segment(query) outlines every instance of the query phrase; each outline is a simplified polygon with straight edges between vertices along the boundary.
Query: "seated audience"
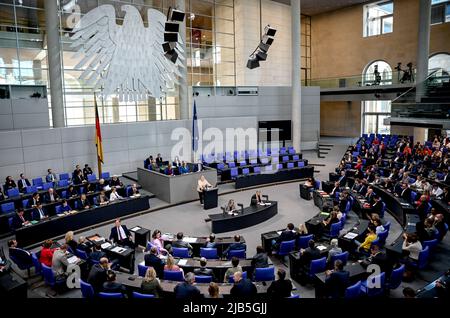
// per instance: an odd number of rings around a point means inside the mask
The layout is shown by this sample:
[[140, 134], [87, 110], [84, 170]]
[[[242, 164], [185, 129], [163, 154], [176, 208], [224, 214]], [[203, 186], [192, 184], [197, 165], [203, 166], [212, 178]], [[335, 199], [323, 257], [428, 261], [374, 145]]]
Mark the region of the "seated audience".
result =
[[80, 199], [78, 201], [78, 209], [81, 210], [89, 209], [91, 208], [91, 204], [86, 195], [87, 194], [83, 194], [85, 193], [81, 194]]
[[336, 260], [334, 263], [334, 270], [326, 270], [325, 288], [327, 296], [333, 298], [343, 298], [345, 295], [346, 289], [350, 284], [349, 275], [350, 275], [348, 271], [344, 270], [344, 263], [340, 260]]
[[18, 188], [21, 193], [25, 193], [27, 187], [30, 186], [31, 186], [31, 182], [27, 179], [23, 173], [20, 174], [20, 179], [18, 181]]
[[50, 188], [46, 194], [44, 196], [44, 202], [47, 203], [53, 203], [59, 200], [60, 198], [56, 191], [52, 188]]
[[39, 202], [32, 212], [32, 220], [35, 221], [40, 221], [48, 218], [48, 214], [45, 208], [43, 208], [42, 204]]
[[31, 265], [32, 263], [31, 253], [27, 251], [24, 249], [18, 247], [18, 244], [16, 240], [13, 239], [8, 241], [9, 255], [12, 258], [14, 258], [19, 262], [23, 264], [27, 264]]
[[181, 283], [178, 284], [174, 289], [175, 297], [176, 299], [193, 300], [197, 300], [203, 297], [199, 289], [195, 286], [194, 287], [195, 279], [195, 275], [190, 272], [185, 275], [185, 281]]
[[149, 253], [144, 256], [144, 260], [145, 266], [149, 267], [153, 267], [157, 274], [158, 278], [163, 278], [164, 264], [163, 260], [160, 259], [157, 254], [157, 248], [153, 246], [150, 250], [150, 253]]
[[8, 190], [15, 188], [17, 188], [17, 186], [15, 182], [12, 177], [13, 176], [7, 176], [5, 180], [4, 189], [4, 190], [6, 194]]
[[53, 266], [52, 265], [52, 262], [54, 251], [57, 249], [55, 248], [52, 249], [53, 241], [51, 240], [46, 240], [43, 244], [43, 246], [41, 250], [40, 255], [39, 261], [49, 267]]
[[115, 225], [111, 230], [109, 238], [111, 240], [115, 243], [119, 245], [126, 246], [133, 248], [134, 248], [134, 244], [132, 241], [132, 237], [131, 233], [127, 228], [126, 226], [121, 224], [121, 220], [120, 219], [116, 219], [115, 221]]
[[330, 241], [330, 245], [331, 247], [328, 253], [327, 260], [328, 263], [330, 263], [331, 259], [336, 255], [342, 253], [342, 249], [338, 246], [338, 239], [334, 238]]
[[187, 242], [183, 240], [184, 235], [183, 232], [178, 232], [176, 236], [177, 239], [173, 242], [172, 243], [172, 247], [179, 248], [187, 248], [190, 256], [193, 252], [193, 247]]
[[92, 175], [93, 173], [93, 171], [89, 165], [87, 164], [86, 163], [83, 169], [83, 175], [86, 180], [88, 176], [88, 175]]
[[292, 282], [288, 279], [286, 279], [286, 273], [283, 268], [279, 268], [277, 272], [278, 279], [272, 282], [268, 289], [267, 290], [268, 297], [270, 297], [270, 299], [278, 299], [290, 297], [293, 287]]
[[304, 267], [309, 268], [311, 261], [320, 258], [321, 254], [320, 255], [320, 250], [317, 248], [314, 240], [309, 240], [307, 249], [301, 249], [300, 251], [301, 257], [300, 255], [300, 260], [303, 266]]
[[229, 251], [234, 250], [246, 250], [246, 244], [242, 242], [241, 241], [241, 236], [239, 235], [235, 235], [234, 238], [234, 243], [230, 244], [227, 249], [223, 252], [223, 255], [226, 256], [228, 255]]
[[112, 187], [110, 195], [109, 201], [112, 202], [116, 201], [121, 200], [124, 198], [118, 194], [117, 191], [115, 187]]
[[110, 181], [109, 182], [110, 187], [113, 188], [113, 187], [117, 188], [121, 188], [123, 187], [123, 183], [120, 180], [117, 175], [113, 175]]
[[75, 253], [77, 248], [78, 248], [78, 243], [75, 241], [74, 236], [74, 232], [72, 231], [68, 231], [65, 235], [65, 243], [70, 249], [72, 253]]
[[242, 271], [238, 271], [233, 274], [234, 280], [234, 284], [230, 291], [231, 296], [234, 297], [241, 297], [246, 298], [255, 296], [257, 294], [257, 290], [256, 287], [248, 278], [246, 279], [242, 277]]
[[109, 200], [104, 191], [101, 191], [97, 198], [97, 204], [101, 206], [104, 205], [108, 204], [109, 202]]
[[26, 220], [26, 219], [24, 216], [24, 210], [21, 208], [19, 208], [16, 212], [12, 218], [12, 223], [11, 225], [14, 230], [17, 229], [18, 229], [26, 225], [30, 224], [30, 221]]
[[210, 234], [210, 235], [207, 239], [205, 245], [206, 248], [214, 248], [216, 247], [215, 236], [214, 234]]
[[224, 298], [222, 297], [224, 296], [220, 295], [219, 286], [217, 283], [213, 282], [211, 282], [208, 288], [208, 298]]
[[47, 172], [48, 172], [46, 176], [46, 182], [49, 183], [51, 182], [56, 183], [57, 179], [57, 175], [54, 173], [53, 173], [52, 169], [48, 169]]
[[422, 250], [422, 245], [420, 241], [418, 240], [418, 236], [414, 233], [406, 234], [405, 232], [403, 235], [404, 240], [402, 246], [402, 250], [408, 254], [407, 257], [413, 261], [418, 261], [419, 255], [419, 254]]
[[200, 268], [198, 268], [194, 269], [194, 274], [197, 276], [211, 276], [213, 281], [215, 280], [214, 274], [213, 270], [206, 267], [207, 265], [207, 259], [203, 257], [200, 260]]
[[94, 291], [96, 294], [103, 291], [103, 285], [107, 280], [107, 272], [109, 271], [110, 267], [108, 260], [106, 257], [102, 257], [99, 259], [99, 263], [95, 263], [92, 267], [90, 271], [88, 276], [87, 281], [93, 287]]
[[225, 273], [223, 282], [226, 283], [229, 281], [229, 277], [235, 273], [238, 272], [242, 272], [242, 268], [239, 264], [239, 259], [236, 257], [232, 257], [231, 261], [232, 267], [227, 269], [226, 273]]
[[268, 256], [263, 247], [261, 246], [257, 246], [256, 250], [256, 254], [253, 256], [252, 261], [252, 266], [255, 268], [265, 268], [269, 266], [268, 261]]
[[354, 240], [355, 244], [357, 244], [357, 250], [358, 252], [369, 253], [371, 245], [371, 244], [377, 237], [375, 230], [376, 230], [374, 225], [373, 224], [369, 224], [369, 227], [368, 227], [366, 236], [363, 242], [360, 242], [356, 240]]
[[114, 271], [109, 270], [106, 275], [107, 275], [107, 280], [103, 284], [103, 292], [108, 293], [121, 293], [124, 295], [126, 294], [126, 290], [124, 286], [116, 281], [116, 275]]

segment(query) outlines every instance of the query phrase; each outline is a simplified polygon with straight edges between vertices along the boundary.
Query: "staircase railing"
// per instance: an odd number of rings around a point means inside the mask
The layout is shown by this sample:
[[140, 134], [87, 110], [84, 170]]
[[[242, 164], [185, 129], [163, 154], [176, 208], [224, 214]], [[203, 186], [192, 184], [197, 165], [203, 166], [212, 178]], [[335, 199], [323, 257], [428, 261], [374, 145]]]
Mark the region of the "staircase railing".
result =
[[391, 103], [395, 103], [400, 101], [400, 99], [406, 99], [410, 96], [415, 99], [416, 95], [411, 96], [411, 93], [416, 91], [418, 85], [424, 85], [429, 86], [427, 85], [430, 81], [430, 79], [434, 79], [436, 78], [435, 75], [437, 72], [442, 71], [442, 69], [433, 69], [435, 70], [431, 70], [431, 71], [424, 81], [415, 84], [415, 85], [404, 92], [391, 101]]

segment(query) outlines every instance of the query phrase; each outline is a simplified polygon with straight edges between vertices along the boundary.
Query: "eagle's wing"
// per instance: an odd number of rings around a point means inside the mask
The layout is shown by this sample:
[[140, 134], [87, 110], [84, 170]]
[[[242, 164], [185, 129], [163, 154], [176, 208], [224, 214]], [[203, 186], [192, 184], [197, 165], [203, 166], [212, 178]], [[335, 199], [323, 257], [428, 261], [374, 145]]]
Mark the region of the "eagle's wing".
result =
[[174, 64], [165, 57], [162, 47], [164, 40], [164, 29], [166, 18], [162, 12], [154, 9], [147, 10], [148, 24], [146, 35], [148, 45], [152, 46], [152, 50], [149, 50], [153, 56], [151, 59], [154, 63], [153, 71], [151, 75], [151, 92], [154, 97], [159, 98], [162, 93], [167, 92], [167, 90], [174, 88], [174, 84], [179, 85], [178, 77], [182, 77], [178, 67], [184, 67], [180, 60], [184, 60], [183, 52], [179, 51], [179, 60]]
[[85, 84], [97, 88], [103, 86], [103, 81], [107, 74], [109, 65], [116, 49], [116, 34], [120, 27], [116, 23], [115, 8], [111, 5], [102, 5], [85, 14], [77, 24], [74, 29], [74, 35], [71, 37], [74, 42], [70, 45], [74, 48], [79, 47], [76, 57], [85, 55], [75, 67], [76, 69], [80, 68], [84, 69], [79, 79], [86, 80]]

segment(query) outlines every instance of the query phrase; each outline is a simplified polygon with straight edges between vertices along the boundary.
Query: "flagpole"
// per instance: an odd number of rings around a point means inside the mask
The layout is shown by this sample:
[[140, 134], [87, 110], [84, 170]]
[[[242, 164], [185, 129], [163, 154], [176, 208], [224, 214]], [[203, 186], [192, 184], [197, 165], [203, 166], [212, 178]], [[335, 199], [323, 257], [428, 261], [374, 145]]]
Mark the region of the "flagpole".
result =
[[[100, 156], [98, 154], [98, 149], [97, 152], [97, 156], [98, 178], [101, 178], [102, 172], [102, 162]], [[97, 117], [98, 116], [99, 117], [97, 105], [96, 99], [96, 95], [94, 91], [95, 104]], [[102, 98], [102, 109], [104, 109], [104, 104], [103, 95]], [[98, 144], [97, 147], [99, 146]], [[97, 128], [96, 129], [97, 131]]]

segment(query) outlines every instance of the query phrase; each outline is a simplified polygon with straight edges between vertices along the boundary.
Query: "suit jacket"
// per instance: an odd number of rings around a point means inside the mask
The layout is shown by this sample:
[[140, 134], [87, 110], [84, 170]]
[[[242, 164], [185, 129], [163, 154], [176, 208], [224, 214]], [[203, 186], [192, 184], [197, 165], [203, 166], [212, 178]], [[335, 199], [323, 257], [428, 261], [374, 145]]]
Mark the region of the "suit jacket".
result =
[[120, 283], [114, 282], [109, 282], [107, 281], [103, 283], [103, 292], [110, 293], [125, 293], [126, 291], [125, 287]]
[[31, 254], [27, 251], [23, 249], [17, 248], [9, 248], [9, 256], [14, 258], [19, 262], [23, 264], [27, 264], [31, 265], [32, 263], [32, 261]]
[[296, 233], [290, 230], [284, 230], [280, 235], [276, 242], [280, 243], [286, 241], [290, 241], [296, 239]]
[[409, 188], [405, 188], [407, 189], [402, 190], [400, 194], [403, 199], [409, 202], [411, 201], [411, 194], [412, 190]]
[[19, 180], [18, 181], [18, 188], [20, 192], [24, 192], [26, 187], [31, 185], [30, 181], [27, 179], [21, 179]]
[[163, 159], [159, 157], [156, 157], [155, 160], [159, 167], [160, 166], [161, 166], [163, 162]]
[[390, 264], [389, 260], [384, 252], [380, 252], [374, 256], [370, 256], [368, 259], [371, 264], [379, 265], [381, 272], [385, 272], [387, 277], [389, 277], [392, 270], [392, 264]]
[[158, 277], [162, 279], [163, 278], [164, 264], [164, 263], [160, 258], [153, 254], [146, 254], [144, 257], [145, 266], [150, 266], [154, 268], [156, 272]]
[[211, 276], [213, 281], [215, 281], [215, 278], [214, 273], [212, 269], [207, 269], [209, 268], [200, 267], [202, 268], [198, 268], [194, 269], [194, 274], [197, 276]]
[[93, 172], [91, 168], [89, 166], [88, 168], [84, 168], [83, 170], [83, 174], [86, 179], [88, 177], [86, 176], [93, 174]]
[[345, 295], [346, 288], [348, 287], [350, 283], [349, 278], [349, 272], [344, 270], [342, 271], [335, 271], [330, 274], [325, 280], [325, 286], [327, 295], [333, 298], [343, 298]]
[[311, 261], [316, 259], [320, 258], [321, 255], [319, 250], [315, 247], [313, 248], [307, 247], [309, 248], [306, 248], [301, 256], [301, 261], [305, 266], [309, 266]]
[[234, 284], [230, 291], [231, 296], [236, 297], [251, 297], [256, 295], [257, 294], [257, 290], [255, 285], [248, 279], [246, 279], [242, 278], [239, 282]]
[[149, 167], [151, 164], [151, 162], [149, 158], [147, 158], [144, 162], [144, 167], [145, 169], [149, 169]]
[[57, 178], [56, 174], [52, 173], [54, 174], [47, 174], [46, 178], [46, 182], [56, 182]]
[[286, 279], [282, 280], [278, 279], [280, 280], [273, 281], [269, 287], [267, 291], [268, 296], [271, 297], [279, 299], [284, 298], [291, 296], [292, 287], [292, 283], [290, 280], [286, 280]]
[[[14, 229], [18, 229], [22, 227], [23, 226], [22, 224], [24, 223], [22, 219], [17, 215], [19, 214], [15, 214], [12, 218], [12, 228]], [[24, 218], [26, 221], [25, 217]]]
[[239, 243], [233, 243], [229, 245], [227, 249], [222, 253], [225, 255], [227, 255], [230, 250], [246, 250], [246, 244], [241, 242], [237, 242]]
[[184, 242], [183, 240], [177, 240], [172, 243], [172, 247], [179, 248], [188, 248], [189, 250], [189, 252], [191, 252], [193, 248], [192, 247], [188, 242]]
[[[117, 227], [114, 226], [111, 230], [110, 236], [109, 239], [112, 240], [117, 243], [119, 240], [119, 236], [118, 232]], [[130, 231], [129, 231], [125, 225], [121, 225], [127, 238], [129, 238], [131, 235]]]
[[44, 202], [49, 203], [56, 201], [60, 198], [58, 194], [55, 192], [53, 192], [53, 195], [54, 201], [51, 201], [50, 195], [47, 191], [47, 193], [45, 193], [44, 198]]
[[[33, 208], [32, 215], [32, 220], [36, 221], [40, 221], [41, 219], [41, 215], [36, 207], [34, 210]], [[44, 216], [48, 216], [48, 214], [45, 208], [41, 208], [42, 212]]]
[[379, 214], [380, 216], [381, 212], [382, 208], [383, 208], [382, 201], [380, 200], [376, 202], [372, 205], [372, 212], [375, 213]]
[[91, 204], [89, 200], [88, 199], [84, 200], [79, 199], [78, 202], [78, 207], [80, 210], [84, 210], [85, 208], [85, 206], [91, 206]]
[[81, 175], [77, 175], [73, 177], [73, 184], [76, 185], [82, 184], [84, 180], [84, 177]]
[[256, 268], [263, 268], [268, 267], [268, 258], [267, 253], [259, 253], [255, 255], [252, 260], [252, 266], [254, 266]]
[[347, 181], [347, 180], [346, 176], [341, 176], [338, 180], [340, 184], [341, 187], [344, 187], [346, 185]]
[[107, 278], [107, 270], [103, 268], [100, 264], [96, 264], [94, 265], [93, 265], [89, 273], [87, 281], [90, 285], [91, 284], [95, 292], [97, 293], [102, 291], [103, 285], [106, 282]]
[[195, 286], [189, 284], [185, 282], [179, 284], [174, 288], [175, 298], [180, 299], [198, 299], [202, 297], [200, 290]]

